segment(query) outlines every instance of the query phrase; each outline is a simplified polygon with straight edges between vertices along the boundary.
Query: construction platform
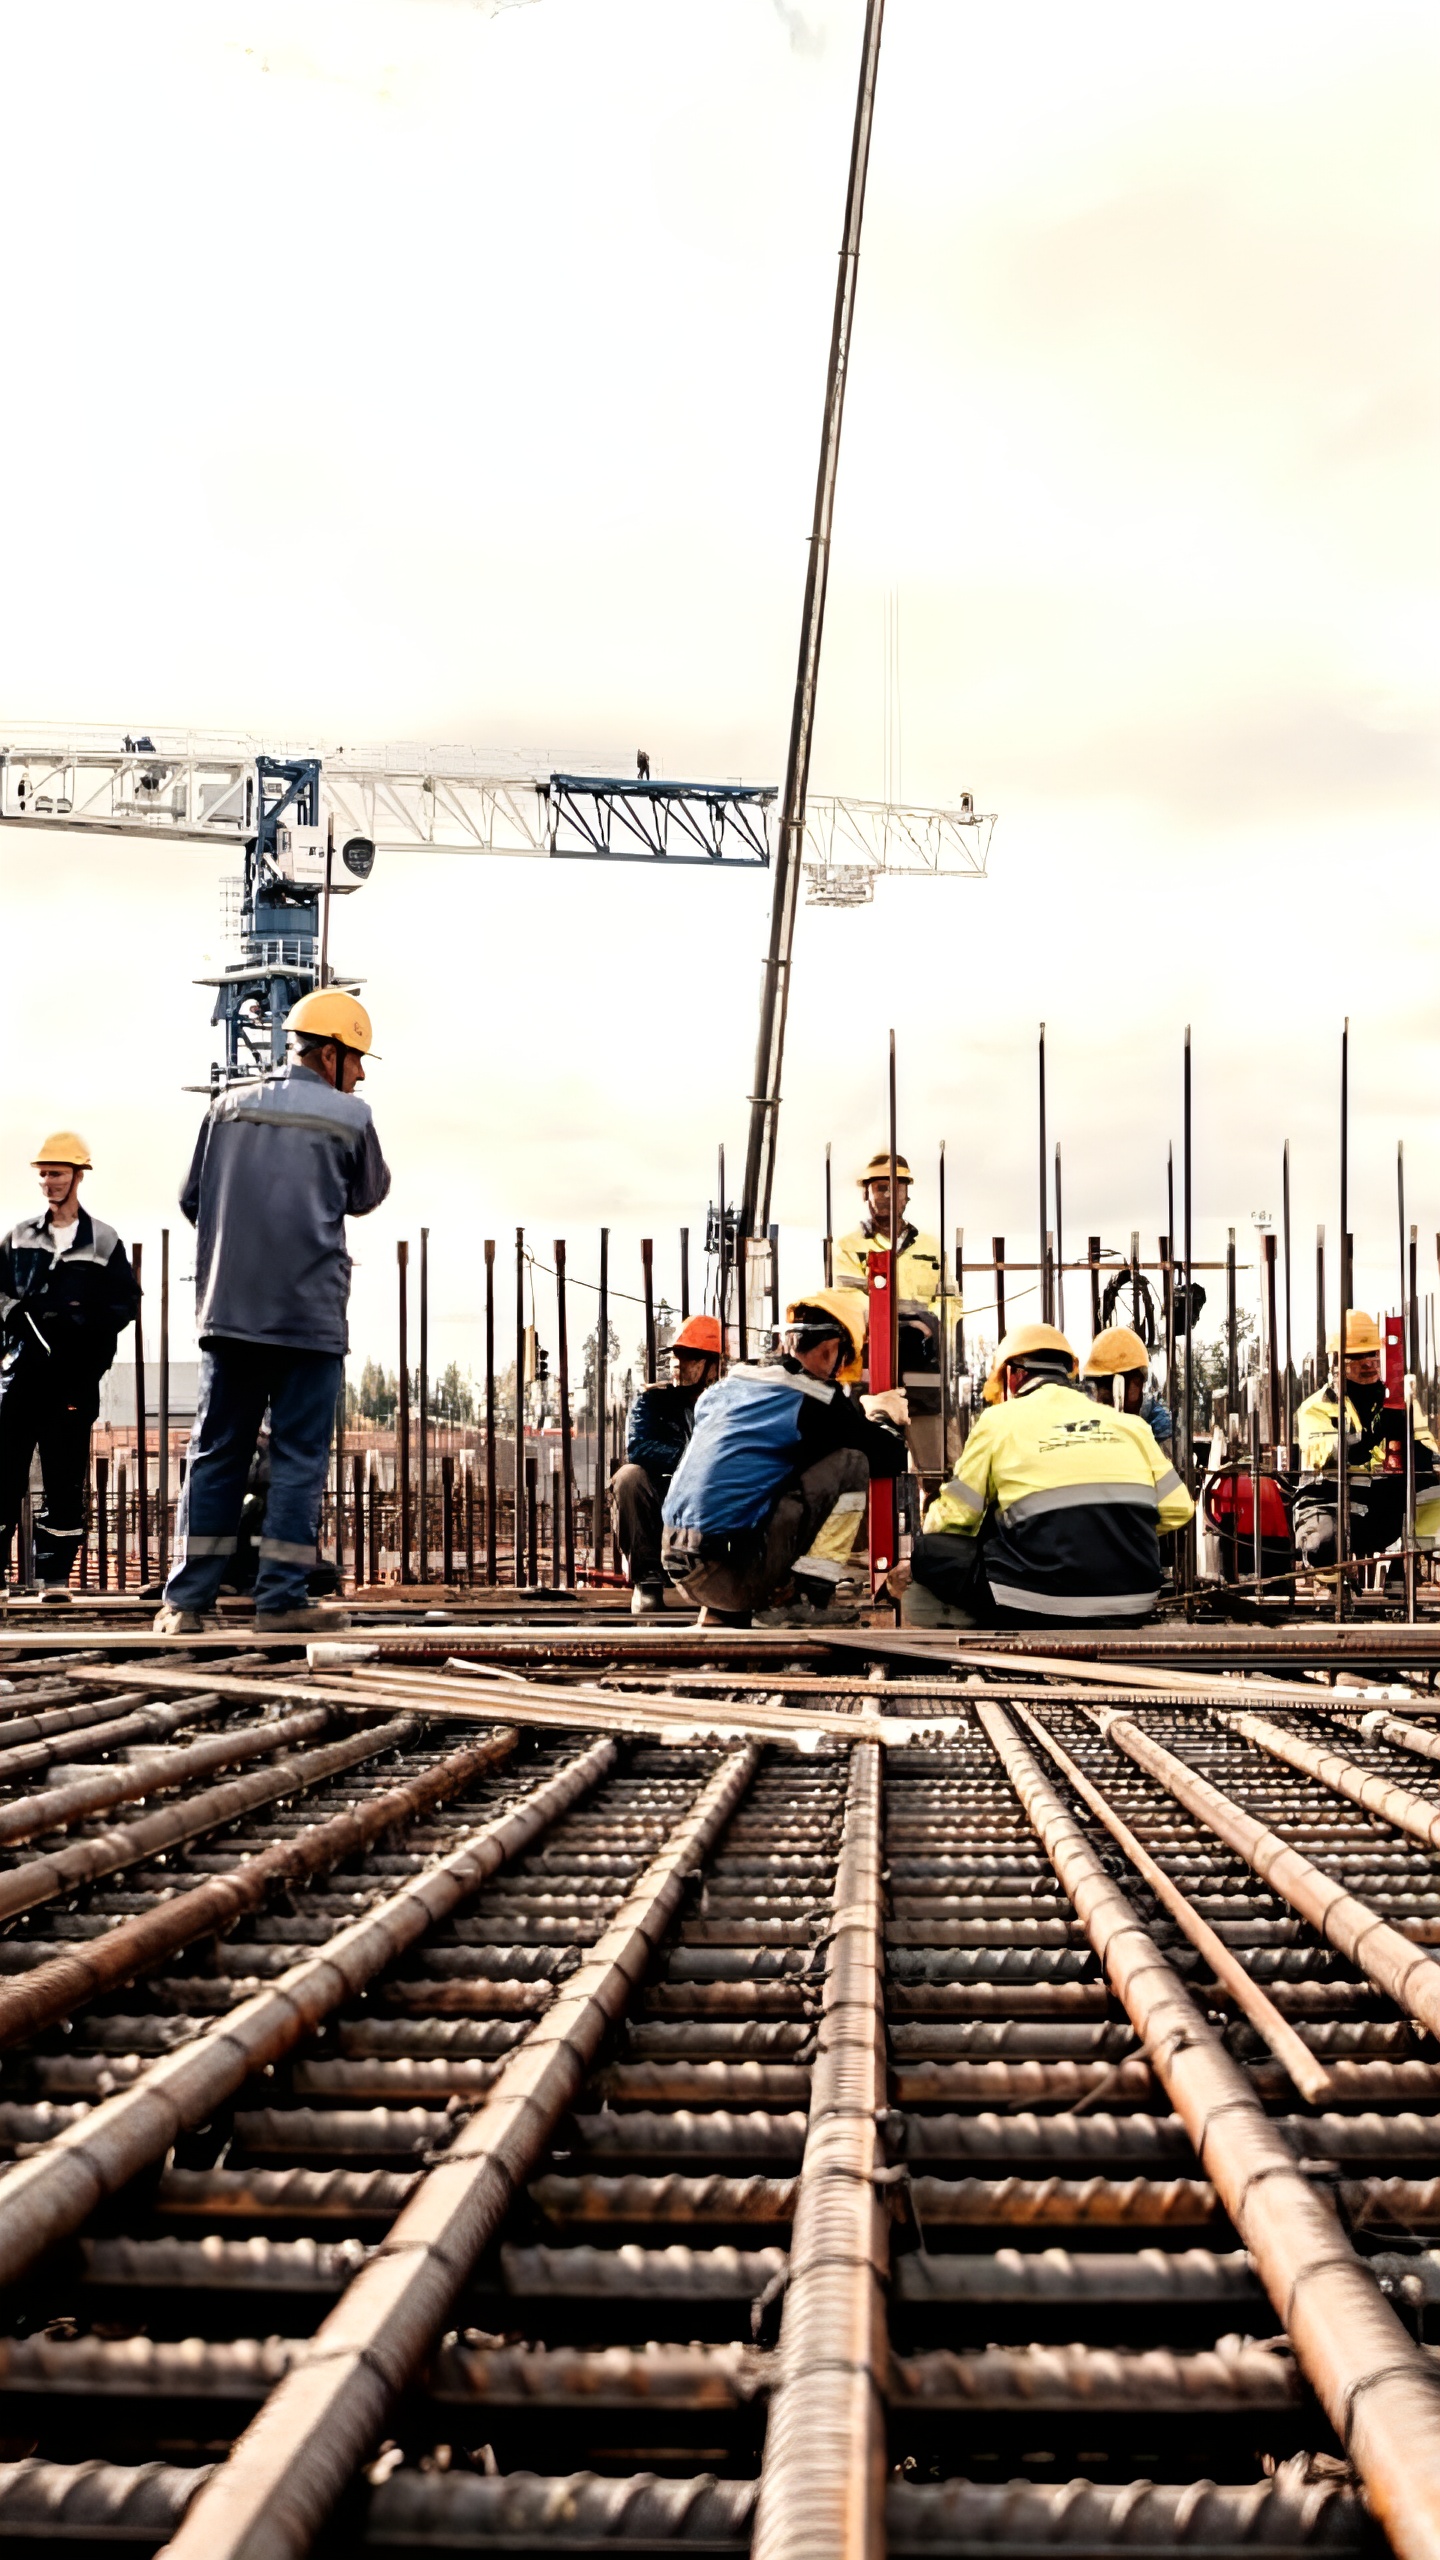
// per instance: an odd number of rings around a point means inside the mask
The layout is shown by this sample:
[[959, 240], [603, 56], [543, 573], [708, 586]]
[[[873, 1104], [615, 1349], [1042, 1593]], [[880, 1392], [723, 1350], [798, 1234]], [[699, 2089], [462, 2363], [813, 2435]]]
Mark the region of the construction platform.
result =
[[244, 2560], [343, 2550], [853, 2555], [1150, 2551], [1428, 2553], [1440, 2538], [1440, 1965], [1440, 1623], [1189, 1627], [1047, 1639], [916, 1634], [890, 1626], [734, 1633], [627, 1617], [624, 1594], [358, 1600], [351, 1629], [310, 1646], [234, 1628], [158, 1643], [139, 1603], [9, 1610], [0, 1650], [0, 2543]]

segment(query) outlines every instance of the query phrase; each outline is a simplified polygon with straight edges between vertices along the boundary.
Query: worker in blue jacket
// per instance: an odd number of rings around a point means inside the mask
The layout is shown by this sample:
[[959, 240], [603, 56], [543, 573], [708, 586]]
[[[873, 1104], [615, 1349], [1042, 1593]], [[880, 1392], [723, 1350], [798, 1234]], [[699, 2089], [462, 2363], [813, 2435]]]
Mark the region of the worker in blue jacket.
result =
[[372, 1211], [387, 1196], [391, 1182], [368, 1107], [356, 1093], [372, 1038], [369, 1014], [352, 996], [328, 987], [304, 997], [287, 1018], [293, 1051], [287, 1065], [258, 1083], [231, 1087], [216, 1098], [201, 1130], [179, 1205], [197, 1229], [197, 1324], [202, 1356], [198, 1402], [177, 1526], [175, 1563], [154, 1628], [161, 1634], [200, 1631], [233, 1559], [249, 1472], [268, 1408], [270, 1428], [270, 1477], [255, 1587], [256, 1631], [306, 1631], [345, 1622], [308, 1596], [347, 1340], [351, 1269], [343, 1221]]
[[906, 1469], [904, 1390], [893, 1389], [853, 1401], [844, 1393], [845, 1380], [858, 1378], [865, 1340], [866, 1299], [859, 1291], [822, 1289], [788, 1307], [781, 1357], [771, 1362], [737, 1364], [701, 1399], [690, 1441], [665, 1498], [662, 1554], [665, 1571], [701, 1609], [702, 1623], [802, 1625], [834, 1616], [835, 1593], [861, 1526], [870, 1476], [895, 1477]]
[[698, 1399], [719, 1377], [722, 1348], [721, 1327], [714, 1315], [695, 1315], [686, 1319], [670, 1347], [674, 1374], [670, 1384], [649, 1384], [635, 1399], [627, 1421], [626, 1464], [618, 1470], [611, 1484], [612, 1515], [618, 1552], [625, 1557], [632, 1590], [632, 1615], [660, 1614], [664, 1606], [664, 1574], [661, 1560], [662, 1504], [690, 1438]]

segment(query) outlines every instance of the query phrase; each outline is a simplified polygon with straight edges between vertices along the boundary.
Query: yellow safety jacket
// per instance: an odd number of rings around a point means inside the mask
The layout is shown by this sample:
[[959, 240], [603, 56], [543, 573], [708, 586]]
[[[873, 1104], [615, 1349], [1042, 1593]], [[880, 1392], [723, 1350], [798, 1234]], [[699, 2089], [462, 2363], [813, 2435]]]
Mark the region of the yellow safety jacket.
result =
[[1186, 1525], [1195, 1508], [1181, 1480], [1143, 1420], [1093, 1403], [1080, 1387], [1039, 1379], [1009, 1401], [986, 1410], [974, 1425], [955, 1471], [926, 1513], [925, 1534], [985, 1535], [985, 1577], [999, 1607], [1045, 1617], [1092, 1620], [1138, 1620], [1152, 1611], [1162, 1581], [1158, 1537]]
[[[901, 1229], [896, 1281], [902, 1312], [909, 1306], [930, 1307], [938, 1298], [944, 1257], [940, 1241], [905, 1224]], [[861, 1226], [836, 1240], [833, 1249], [834, 1284], [838, 1287], [867, 1287], [868, 1259], [872, 1246], [885, 1241]]]
[[[1329, 1383], [1302, 1404], [1296, 1417], [1296, 1435], [1303, 1474], [1313, 1477], [1336, 1473], [1338, 1404], [1334, 1383]], [[1346, 1394], [1347, 1468], [1348, 1475], [1382, 1476], [1386, 1471], [1387, 1445], [1383, 1438], [1365, 1447], [1366, 1428], [1356, 1406]], [[1440, 1480], [1427, 1482], [1417, 1481], [1415, 1529], [1418, 1538], [1440, 1538]], [[1411, 1408], [1416, 1452], [1426, 1452], [1432, 1460], [1440, 1460], [1440, 1447], [1417, 1400]], [[1422, 1462], [1416, 1473], [1432, 1473]]]

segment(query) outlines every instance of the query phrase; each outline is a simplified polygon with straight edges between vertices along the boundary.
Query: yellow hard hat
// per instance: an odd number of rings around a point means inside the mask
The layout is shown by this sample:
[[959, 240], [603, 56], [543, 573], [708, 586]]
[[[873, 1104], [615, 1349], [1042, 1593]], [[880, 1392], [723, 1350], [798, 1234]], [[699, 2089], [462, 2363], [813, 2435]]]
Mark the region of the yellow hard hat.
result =
[[1077, 1368], [1077, 1356], [1067, 1338], [1054, 1326], [1044, 1322], [1027, 1324], [1009, 1329], [1001, 1341], [983, 1391], [984, 1401], [993, 1405], [1002, 1399], [1004, 1372], [1010, 1363], [1040, 1352], [1063, 1355], [1073, 1376]]
[[[864, 1189], [873, 1182], [890, 1179], [891, 1159], [888, 1148], [873, 1154], [864, 1170], [857, 1178], [859, 1186]], [[905, 1156], [897, 1152], [895, 1160], [896, 1177], [898, 1181], [913, 1182], [911, 1169]]]
[[1149, 1370], [1149, 1354], [1143, 1341], [1132, 1329], [1121, 1326], [1113, 1326], [1104, 1330], [1094, 1339], [1082, 1373], [1087, 1378], [1111, 1377], [1137, 1370]]
[[368, 1013], [355, 997], [332, 987], [313, 990], [298, 1001], [287, 1016], [285, 1030], [316, 1040], [332, 1040], [363, 1055], [371, 1053], [372, 1027]]
[[[1374, 1354], [1383, 1350], [1382, 1338], [1375, 1318], [1363, 1310], [1349, 1309], [1345, 1321], [1345, 1345], [1347, 1354]], [[1332, 1354], [1337, 1353], [1341, 1345], [1338, 1328], [1328, 1336], [1327, 1349]]]
[[834, 1318], [850, 1343], [850, 1356], [836, 1373], [840, 1381], [851, 1384], [861, 1376], [868, 1321], [868, 1303], [866, 1293], [860, 1290], [823, 1287], [806, 1293], [786, 1306], [786, 1325], [796, 1324], [802, 1309], [821, 1309]]
[[92, 1169], [92, 1157], [86, 1141], [74, 1131], [62, 1130], [51, 1133], [41, 1143], [36, 1155], [31, 1161], [34, 1168], [49, 1164], [59, 1164], [75, 1169]]

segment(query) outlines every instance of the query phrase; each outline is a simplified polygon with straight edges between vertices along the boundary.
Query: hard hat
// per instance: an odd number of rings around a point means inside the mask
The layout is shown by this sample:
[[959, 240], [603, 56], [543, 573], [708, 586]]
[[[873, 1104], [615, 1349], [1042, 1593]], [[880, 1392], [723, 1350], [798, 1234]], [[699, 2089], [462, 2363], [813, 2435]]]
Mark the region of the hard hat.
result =
[[[1345, 1327], [1345, 1345], [1347, 1356], [1351, 1354], [1362, 1355], [1380, 1353], [1384, 1347], [1376, 1320], [1368, 1313], [1354, 1308], [1346, 1312]], [[1328, 1336], [1327, 1349], [1332, 1354], [1338, 1353], [1341, 1344], [1338, 1328]]]
[[363, 1055], [371, 1053], [372, 1027], [368, 1013], [355, 997], [332, 987], [313, 990], [298, 1001], [286, 1018], [286, 1031], [317, 1041], [332, 1040]]
[[1078, 1366], [1075, 1352], [1064, 1334], [1048, 1323], [1032, 1323], [1012, 1328], [1003, 1337], [997, 1349], [992, 1368], [983, 1391], [984, 1401], [992, 1404], [1001, 1401], [1004, 1373], [1007, 1366], [1033, 1355], [1045, 1353], [1063, 1357], [1072, 1376]]
[[1138, 1334], [1125, 1326], [1112, 1326], [1097, 1334], [1081, 1373], [1088, 1378], [1108, 1377], [1149, 1368], [1149, 1352]]
[[822, 1287], [790, 1303], [786, 1309], [786, 1330], [802, 1328], [808, 1315], [820, 1314], [832, 1320], [835, 1330], [850, 1346], [849, 1355], [837, 1372], [839, 1381], [851, 1384], [861, 1376], [868, 1317], [867, 1295], [861, 1291]]
[[722, 1352], [721, 1328], [718, 1319], [712, 1316], [700, 1314], [689, 1317], [683, 1324], [670, 1345], [672, 1351], [692, 1351], [718, 1358]]
[[75, 1169], [92, 1169], [92, 1157], [86, 1141], [74, 1131], [62, 1130], [50, 1134], [42, 1142], [35, 1157], [31, 1161], [34, 1168], [49, 1164], [59, 1164]]
[[[888, 1148], [874, 1153], [862, 1173], [857, 1179], [862, 1190], [873, 1182], [890, 1178], [891, 1160]], [[897, 1181], [913, 1182], [911, 1169], [905, 1156], [897, 1152], [895, 1166]]]

